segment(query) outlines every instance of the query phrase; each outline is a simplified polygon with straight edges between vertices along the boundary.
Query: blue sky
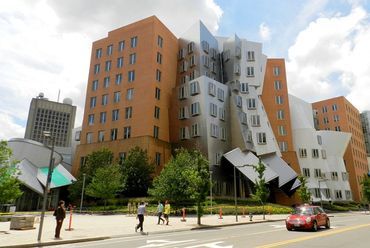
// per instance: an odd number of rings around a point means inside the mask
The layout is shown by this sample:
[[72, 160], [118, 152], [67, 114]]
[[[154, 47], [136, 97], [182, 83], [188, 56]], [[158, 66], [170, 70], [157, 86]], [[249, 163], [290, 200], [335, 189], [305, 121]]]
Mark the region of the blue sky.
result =
[[366, 90], [370, 85], [370, 65], [369, 61], [370, 47], [370, 0], [136, 0], [104, 0], [14, 0], [0, 2], [0, 58], [7, 58], [0, 61], [0, 139], [8, 139], [14, 137], [23, 137], [25, 129], [30, 101], [42, 91], [50, 100], [56, 101], [60, 89], [60, 99], [71, 98], [77, 107], [76, 126], [80, 126], [82, 122], [85, 95], [92, 42], [106, 36], [109, 31], [155, 14], [177, 37], [197, 21], [201, 19], [213, 34], [221, 36], [229, 36], [236, 34], [242, 38], [263, 43], [263, 52], [269, 57], [285, 58], [289, 93], [310, 102], [343, 95], [360, 111], [370, 110], [370, 93]]

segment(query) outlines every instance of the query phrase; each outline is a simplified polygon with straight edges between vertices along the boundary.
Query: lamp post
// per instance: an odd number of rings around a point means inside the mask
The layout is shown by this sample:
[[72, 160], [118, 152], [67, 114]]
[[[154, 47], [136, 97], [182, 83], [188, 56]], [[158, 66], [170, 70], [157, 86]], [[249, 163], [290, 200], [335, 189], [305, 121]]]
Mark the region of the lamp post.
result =
[[87, 174], [83, 173], [83, 182], [81, 196], [80, 209], [80, 213], [82, 212], [83, 200], [84, 195], [85, 183], [85, 179], [86, 175]]
[[46, 208], [47, 202], [47, 198], [50, 184], [52, 176], [54, 161], [53, 155], [54, 153], [54, 148], [55, 138], [52, 136], [50, 131], [44, 131], [43, 134], [45, 137], [51, 139], [52, 143], [51, 152], [50, 156], [49, 165], [46, 183], [44, 190], [43, 199], [42, 211], [41, 213], [39, 229], [37, 241], [40, 241], [41, 239], [43, 226]]
[[321, 187], [321, 182], [327, 181], [329, 180], [325, 178], [322, 178], [318, 179], [319, 190], [320, 202], [321, 208], [323, 208], [322, 200]]
[[212, 181], [212, 175], [213, 171], [212, 170], [208, 171], [210, 172], [210, 199], [211, 203], [210, 201], [211, 208], [210, 213], [212, 216], [213, 212], [213, 206], [212, 199], [213, 201], [212, 196], [213, 196], [212, 193], [213, 188]]

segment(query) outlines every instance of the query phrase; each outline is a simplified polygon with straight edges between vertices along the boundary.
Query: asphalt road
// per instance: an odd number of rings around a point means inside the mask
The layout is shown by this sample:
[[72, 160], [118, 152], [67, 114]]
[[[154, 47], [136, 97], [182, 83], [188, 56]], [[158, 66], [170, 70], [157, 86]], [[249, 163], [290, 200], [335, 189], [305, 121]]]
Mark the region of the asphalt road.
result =
[[342, 247], [355, 248], [370, 248], [370, 215], [349, 215], [347, 216], [335, 217], [331, 218], [331, 229], [321, 229], [317, 232], [301, 231], [287, 231], [283, 221], [257, 224], [207, 229], [158, 234], [138, 235], [128, 237], [116, 238], [102, 241], [56, 246], [53, 247], [67, 247], [96, 248], [100, 247], [109, 248], [121, 247], [134, 248], [156, 248], [154, 247], [173, 248], [237, 248], [257, 247], [262, 248], [276, 247], [317, 248], [328, 247], [338, 248]]

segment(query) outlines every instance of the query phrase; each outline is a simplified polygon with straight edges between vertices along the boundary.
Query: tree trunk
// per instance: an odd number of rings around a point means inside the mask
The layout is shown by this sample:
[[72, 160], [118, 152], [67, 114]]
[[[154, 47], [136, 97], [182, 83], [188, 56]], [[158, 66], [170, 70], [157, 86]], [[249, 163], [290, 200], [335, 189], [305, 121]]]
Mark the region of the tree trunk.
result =
[[263, 220], [265, 220], [265, 207], [264, 203], [262, 203], [263, 211]]
[[201, 206], [200, 201], [197, 201], [197, 224], [200, 225], [201, 225]]

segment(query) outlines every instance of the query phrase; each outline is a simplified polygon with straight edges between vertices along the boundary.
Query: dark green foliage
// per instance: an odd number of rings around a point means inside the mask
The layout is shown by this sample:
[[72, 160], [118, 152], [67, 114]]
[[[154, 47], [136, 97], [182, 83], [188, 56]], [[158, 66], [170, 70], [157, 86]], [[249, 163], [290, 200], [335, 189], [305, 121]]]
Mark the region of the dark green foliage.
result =
[[365, 174], [361, 183], [362, 185], [362, 190], [363, 198], [366, 203], [370, 203], [370, 177], [369, 177], [366, 175]]
[[[259, 157], [259, 161], [258, 165], [253, 165], [254, 170], [256, 171], [258, 175], [258, 179], [256, 179], [255, 186], [255, 193], [253, 196], [256, 200], [260, 201], [264, 209], [265, 202], [266, 203], [270, 193], [266, 182], [264, 177], [264, 173], [266, 169], [265, 165], [262, 162], [260, 158]], [[263, 219], [265, 219], [265, 213], [263, 209]]]
[[298, 175], [298, 180], [299, 180], [301, 184], [299, 189], [297, 191], [299, 196], [303, 203], [309, 203], [311, 199], [311, 192], [308, 190], [306, 177], [305, 177], [301, 175], [299, 177]]

